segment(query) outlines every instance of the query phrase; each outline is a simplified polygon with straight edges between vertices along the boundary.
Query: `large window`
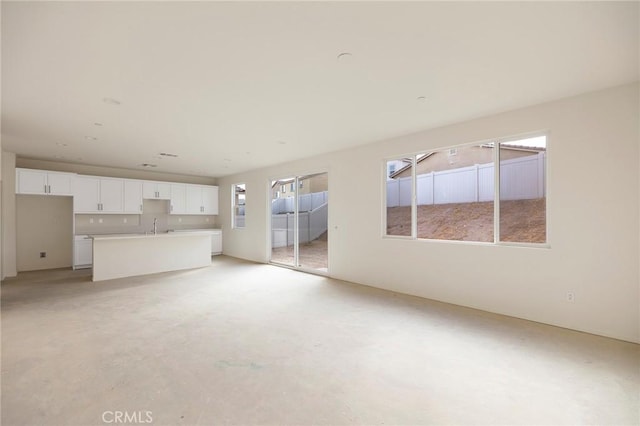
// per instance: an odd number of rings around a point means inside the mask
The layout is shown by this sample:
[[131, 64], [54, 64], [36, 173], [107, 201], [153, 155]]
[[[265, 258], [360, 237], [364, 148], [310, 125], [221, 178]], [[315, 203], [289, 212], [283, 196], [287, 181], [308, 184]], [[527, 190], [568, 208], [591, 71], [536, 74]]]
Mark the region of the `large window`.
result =
[[480, 144], [464, 145], [426, 152], [399, 159], [388, 160], [385, 165], [386, 213], [386, 235], [426, 239], [486, 242], [529, 243], [546, 243], [546, 135], [526, 139], [498, 141]]
[[246, 184], [233, 184], [232, 187], [232, 227], [237, 229], [245, 227], [245, 220]]

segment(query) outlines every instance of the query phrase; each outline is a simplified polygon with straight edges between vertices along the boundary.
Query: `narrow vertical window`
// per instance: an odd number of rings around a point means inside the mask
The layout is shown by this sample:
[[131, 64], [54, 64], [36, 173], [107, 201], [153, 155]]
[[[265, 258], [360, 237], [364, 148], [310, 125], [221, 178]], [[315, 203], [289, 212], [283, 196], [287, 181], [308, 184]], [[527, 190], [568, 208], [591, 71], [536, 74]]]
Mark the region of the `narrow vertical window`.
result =
[[387, 160], [386, 167], [386, 235], [395, 236], [412, 236], [412, 166], [413, 158], [402, 158], [388, 161]]
[[543, 243], [547, 241], [546, 230], [546, 136], [542, 136], [500, 143], [500, 219], [499, 233], [501, 242], [536, 243]]
[[246, 184], [233, 184], [232, 187], [232, 197], [233, 195], [232, 204], [232, 224], [235, 229], [245, 228], [245, 213], [246, 191]]

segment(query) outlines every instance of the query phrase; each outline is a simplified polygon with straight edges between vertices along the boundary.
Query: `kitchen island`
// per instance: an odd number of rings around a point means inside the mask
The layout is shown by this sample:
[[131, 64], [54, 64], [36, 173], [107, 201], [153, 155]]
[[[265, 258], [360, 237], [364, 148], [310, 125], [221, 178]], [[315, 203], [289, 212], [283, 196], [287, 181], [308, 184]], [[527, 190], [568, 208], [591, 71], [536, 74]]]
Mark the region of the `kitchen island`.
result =
[[98, 281], [149, 274], [209, 266], [211, 262], [211, 232], [190, 232], [188, 233], [133, 234], [93, 235], [93, 281]]

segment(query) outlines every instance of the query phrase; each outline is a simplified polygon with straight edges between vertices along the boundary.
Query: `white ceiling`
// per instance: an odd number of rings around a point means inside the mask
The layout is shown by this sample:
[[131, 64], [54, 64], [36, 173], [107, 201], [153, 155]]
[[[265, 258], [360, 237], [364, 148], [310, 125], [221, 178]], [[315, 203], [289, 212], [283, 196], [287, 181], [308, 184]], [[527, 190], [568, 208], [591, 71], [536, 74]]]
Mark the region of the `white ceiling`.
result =
[[[492, 3], [430, 2], [395, 3], [145, 2], [2, 2], [2, 147], [21, 156], [135, 169], [142, 163], [158, 164], [154, 171], [216, 177], [353, 146], [446, 124], [639, 80], [638, 2], [615, 3], [573, 2]], [[353, 55], [348, 64], [336, 59], [343, 51]], [[179, 158], [155, 158], [161, 152], [178, 154]], [[121, 105], [105, 104], [104, 98], [117, 99]]]

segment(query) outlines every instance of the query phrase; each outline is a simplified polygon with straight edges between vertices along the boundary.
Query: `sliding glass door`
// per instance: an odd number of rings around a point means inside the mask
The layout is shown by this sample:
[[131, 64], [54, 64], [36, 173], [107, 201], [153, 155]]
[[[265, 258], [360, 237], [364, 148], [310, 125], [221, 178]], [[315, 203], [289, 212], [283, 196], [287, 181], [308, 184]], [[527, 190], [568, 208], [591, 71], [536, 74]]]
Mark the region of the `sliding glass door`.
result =
[[319, 173], [310, 175], [282, 178], [271, 182], [271, 262], [301, 269], [324, 273], [328, 272], [328, 173]]

